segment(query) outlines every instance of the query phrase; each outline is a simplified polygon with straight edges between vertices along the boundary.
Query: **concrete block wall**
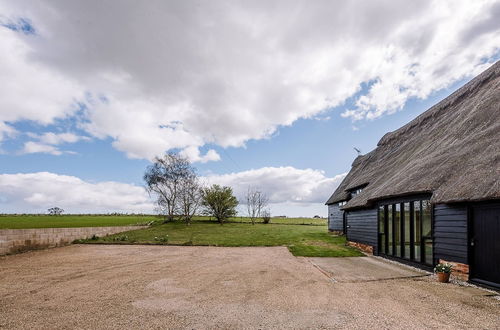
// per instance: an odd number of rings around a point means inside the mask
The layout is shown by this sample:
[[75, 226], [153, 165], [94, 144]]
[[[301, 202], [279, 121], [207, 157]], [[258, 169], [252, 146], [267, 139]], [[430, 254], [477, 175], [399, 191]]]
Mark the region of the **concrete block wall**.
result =
[[117, 227], [93, 227], [71, 228], [51, 228], [29, 229], [8, 229], [0, 230], [0, 255], [12, 254], [32, 250], [61, 246], [70, 244], [75, 240], [89, 238], [95, 235], [100, 237], [127, 231], [147, 228], [147, 226], [119, 226]]

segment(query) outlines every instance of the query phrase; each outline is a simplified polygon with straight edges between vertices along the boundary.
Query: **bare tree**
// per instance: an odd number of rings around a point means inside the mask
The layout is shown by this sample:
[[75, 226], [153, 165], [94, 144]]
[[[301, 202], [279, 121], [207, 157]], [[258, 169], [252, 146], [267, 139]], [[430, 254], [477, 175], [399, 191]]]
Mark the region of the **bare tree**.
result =
[[261, 216], [263, 210], [267, 207], [269, 200], [265, 194], [259, 190], [249, 187], [247, 191], [246, 199], [247, 211], [252, 223], [255, 224], [255, 219]]
[[150, 195], [156, 196], [157, 200], [158, 211], [165, 216], [165, 221], [173, 221], [179, 212], [179, 201], [182, 184], [188, 178], [196, 176], [194, 168], [191, 165], [187, 158], [183, 157], [176, 153], [168, 153], [161, 157], [156, 157], [153, 164], [147, 168], [144, 177], [146, 184], [146, 189]]
[[201, 204], [202, 198], [202, 188], [198, 178], [194, 175], [184, 178], [181, 182], [179, 193], [179, 197], [178, 201], [180, 210], [182, 214], [184, 220], [187, 225], [191, 225], [190, 224], [194, 215], [195, 215]]
[[49, 208], [48, 211], [50, 215], [60, 215], [65, 211], [61, 208], [57, 207], [51, 207], [53, 208]]

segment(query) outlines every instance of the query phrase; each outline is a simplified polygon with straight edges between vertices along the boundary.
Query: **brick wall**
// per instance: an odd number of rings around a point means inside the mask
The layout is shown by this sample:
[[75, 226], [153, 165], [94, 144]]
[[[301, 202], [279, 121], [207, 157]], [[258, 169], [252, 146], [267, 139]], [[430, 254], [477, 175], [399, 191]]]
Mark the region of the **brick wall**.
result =
[[348, 240], [347, 245], [357, 248], [366, 253], [370, 255], [373, 255], [373, 246], [371, 246], [366, 244], [355, 242], [349, 241]]
[[71, 244], [75, 240], [89, 238], [95, 235], [100, 237], [112, 234], [144, 228], [148, 226], [120, 226], [118, 227], [93, 227], [71, 228], [52, 228], [30, 229], [8, 229], [0, 230], [0, 255], [16, 253], [31, 250], [47, 248]]
[[439, 259], [439, 263], [448, 263], [453, 265], [452, 272], [452, 276], [463, 281], [468, 281], [469, 277], [469, 265], [455, 262], [447, 261], [448, 260]]

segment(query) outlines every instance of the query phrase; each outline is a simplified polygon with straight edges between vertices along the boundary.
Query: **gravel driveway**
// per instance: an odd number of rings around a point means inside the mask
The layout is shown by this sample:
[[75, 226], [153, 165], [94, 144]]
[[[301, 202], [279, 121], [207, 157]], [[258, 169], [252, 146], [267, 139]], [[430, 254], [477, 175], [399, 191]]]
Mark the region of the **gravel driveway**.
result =
[[215, 328], [222, 329], [249, 328], [406, 328], [454, 328], [465, 329], [477, 328], [492, 329], [500, 326], [500, 301], [487, 291], [449, 284], [439, 284], [430, 276], [374, 281], [334, 282], [309, 259], [293, 257], [285, 247], [260, 248], [256, 247], [242, 248], [74, 245], [67, 247], [0, 258], [0, 328], [136, 328], [187, 328], [192, 329]]

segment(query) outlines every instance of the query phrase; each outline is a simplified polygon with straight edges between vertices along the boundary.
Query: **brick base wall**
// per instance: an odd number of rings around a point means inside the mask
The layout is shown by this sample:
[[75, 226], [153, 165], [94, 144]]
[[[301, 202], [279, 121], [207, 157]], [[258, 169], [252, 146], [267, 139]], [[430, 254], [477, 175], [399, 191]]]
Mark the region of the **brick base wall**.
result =
[[329, 230], [330, 233], [337, 235], [343, 235], [343, 231], [335, 230]]
[[118, 227], [93, 227], [71, 228], [51, 228], [29, 229], [8, 229], [0, 230], [0, 255], [12, 254], [32, 250], [61, 246], [70, 244], [75, 240], [89, 238], [95, 235], [100, 237], [127, 231], [145, 228], [148, 226], [120, 226]]
[[469, 265], [450, 261], [439, 259], [439, 263], [448, 263], [453, 265], [452, 271], [451, 275], [454, 277], [463, 281], [468, 281], [469, 279]]
[[359, 249], [364, 252], [368, 254], [373, 255], [373, 246], [368, 245], [361, 243], [349, 241], [348, 240], [347, 245], [348, 245]]

